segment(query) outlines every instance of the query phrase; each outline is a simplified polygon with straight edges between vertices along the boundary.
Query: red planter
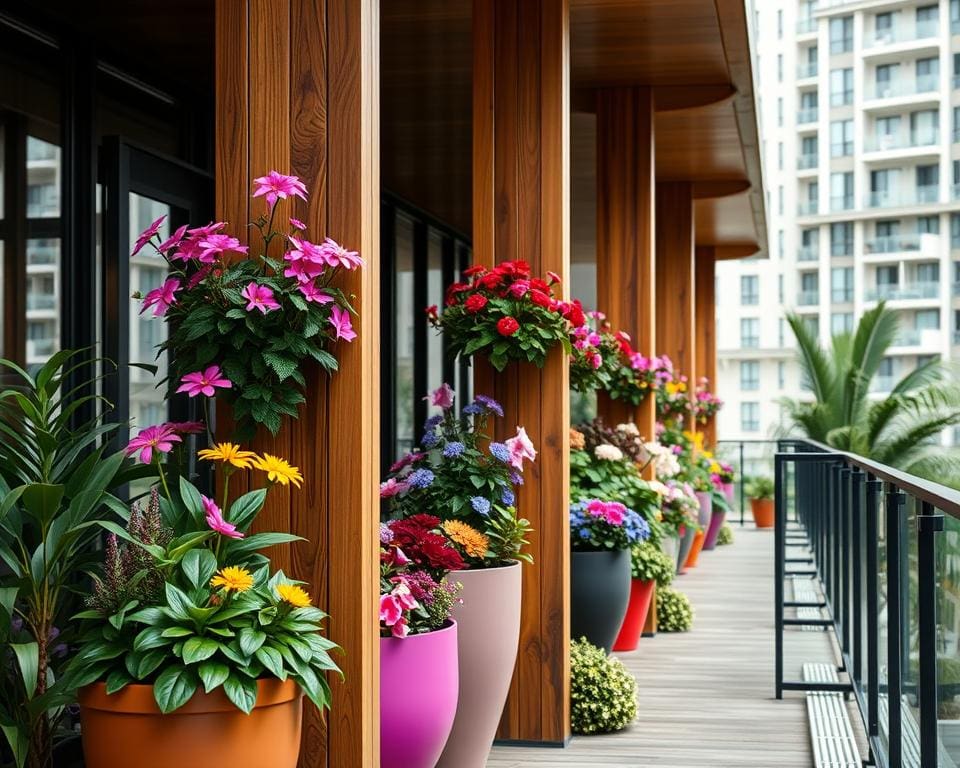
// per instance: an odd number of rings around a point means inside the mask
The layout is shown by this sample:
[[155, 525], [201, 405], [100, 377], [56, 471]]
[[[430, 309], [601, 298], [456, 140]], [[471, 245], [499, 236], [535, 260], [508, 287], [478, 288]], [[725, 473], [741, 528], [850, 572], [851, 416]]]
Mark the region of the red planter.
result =
[[613, 646], [613, 651], [631, 651], [636, 649], [648, 616], [654, 592], [655, 581], [649, 580], [632, 579], [629, 603], [619, 634]]

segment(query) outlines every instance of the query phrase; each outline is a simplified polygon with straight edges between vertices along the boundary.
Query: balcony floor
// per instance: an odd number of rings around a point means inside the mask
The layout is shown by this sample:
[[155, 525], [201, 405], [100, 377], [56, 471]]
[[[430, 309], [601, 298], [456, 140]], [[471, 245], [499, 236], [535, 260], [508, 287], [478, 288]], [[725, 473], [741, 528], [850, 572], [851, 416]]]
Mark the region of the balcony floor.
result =
[[[521, 768], [525, 766], [575, 766], [579, 768], [704, 768], [810, 768], [813, 764], [804, 696], [795, 693], [778, 702], [774, 697], [774, 665], [773, 532], [734, 527], [735, 544], [701, 554], [699, 566], [676, 578], [675, 585], [690, 597], [695, 610], [694, 627], [690, 633], [661, 635], [642, 639], [636, 652], [619, 655], [639, 681], [639, 719], [633, 726], [616, 734], [574, 738], [566, 749], [494, 748], [487, 768]], [[798, 679], [801, 662], [827, 660], [831, 652], [829, 634], [817, 631], [789, 633], [787, 675]]]

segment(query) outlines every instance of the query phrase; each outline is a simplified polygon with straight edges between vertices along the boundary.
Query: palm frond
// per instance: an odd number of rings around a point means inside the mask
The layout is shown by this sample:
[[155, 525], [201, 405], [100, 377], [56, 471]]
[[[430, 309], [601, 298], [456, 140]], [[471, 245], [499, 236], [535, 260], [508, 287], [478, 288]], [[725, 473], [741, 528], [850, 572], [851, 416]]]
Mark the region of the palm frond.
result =
[[942, 360], [934, 359], [914, 369], [902, 377], [892, 389], [891, 394], [896, 395], [913, 391], [938, 382], [945, 378], [946, 370]]
[[938, 444], [925, 446], [923, 450], [918, 452], [903, 469], [920, 477], [954, 488], [960, 487], [960, 448], [946, 447]]
[[828, 402], [835, 383], [835, 371], [830, 359], [826, 353], [820, 346], [816, 336], [802, 317], [795, 313], [789, 313], [786, 318], [797, 340], [799, 357], [803, 374], [817, 400], [821, 403]]

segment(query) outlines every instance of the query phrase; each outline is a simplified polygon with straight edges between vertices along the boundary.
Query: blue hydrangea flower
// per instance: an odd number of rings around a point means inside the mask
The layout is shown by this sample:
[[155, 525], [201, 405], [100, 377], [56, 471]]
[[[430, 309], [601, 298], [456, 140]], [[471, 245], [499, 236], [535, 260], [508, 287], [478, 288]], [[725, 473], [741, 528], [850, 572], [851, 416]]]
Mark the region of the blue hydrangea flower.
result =
[[513, 485], [524, 485], [524, 480], [522, 474], [516, 471], [512, 471], [510, 475], [510, 480]]
[[464, 452], [465, 448], [464, 443], [457, 441], [447, 443], [443, 450], [443, 456], [449, 458], [458, 457]]
[[513, 491], [506, 488], [501, 491], [501, 499], [504, 504], [508, 506], [512, 506], [515, 502], [515, 495]]
[[393, 539], [393, 533], [390, 527], [387, 523], [380, 523], [379, 535], [381, 543], [386, 544], [390, 543]]
[[421, 468], [413, 471], [407, 478], [407, 482], [410, 487], [422, 489], [431, 485], [436, 477], [431, 470], [425, 468]]
[[428, 418], [424, 423], [424, 431], [430, 431], [432, 430], [441, 423], [443, 419], [442, 415], [435, 415]]
[[496, 414], [500, 417], [504, 417], [504, 411], [501, 405], [497, 401], [490, 397], [483, 395], [478, 395], [475, 400], [488, 412]]
[[473, 496], [470, 501], [473, 508], [476, 512], [484, 516], [489, 514], [491, 506], [490, 501], [484, 497], [478, 496]]
[[510, 457], [510, 450], [504, 443], [498, 442], [492, 442], [489, 446], [489, 450], [491, 455], [498, 460], [505, 463], [509, 461]]
[[440, 439], [438, 434], [434, 431], [427, 431], [424, 435], [421, 441], [422, 446], [429, 449], [434, 447], [438, 444]]
[[462, 408], [462, 414], [467, 415], [478, 415], [484, 413], [484, 408], [476, 403], [472, 403]]

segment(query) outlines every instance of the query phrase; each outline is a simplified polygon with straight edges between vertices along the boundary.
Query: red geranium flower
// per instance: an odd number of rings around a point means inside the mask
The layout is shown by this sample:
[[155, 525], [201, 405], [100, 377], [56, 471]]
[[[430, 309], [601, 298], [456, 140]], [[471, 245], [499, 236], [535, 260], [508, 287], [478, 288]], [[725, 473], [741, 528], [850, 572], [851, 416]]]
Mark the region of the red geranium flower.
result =
[[486, 289], [492, 291], [499, 287], [502, 283], [503, 277], [500, 272], [495, 271], [486, 274], [479, 280], [480, 284]]
[[531, 301], [538, 306], [550, 309], [554, 301], [549, 295], [541, 290], [531, 288], [528, 294]]
[[435, 320], [438, 316], [438, 309], [437, 305], [431, 305], [424, 310], [428, 317]]
[[486, 272], [486, 268], [481, 265], [475, 265], [468, 268], [463, 271], [463, 276], [466, 277], [473, 277], [471, 276], [482, 274]]
[[484, 296], [480, 294], [473, 294], [467, 298], [464, 305], [466, 310], [471, 314], [475, 314], [481, 311], [488, 304], [488, 299]]
[[497, 326], [498, 332], [503, 336], [512, 336], [520, 327], [520, 325], [516, 319], [510, 316], [506, 316], [498, 321]]

